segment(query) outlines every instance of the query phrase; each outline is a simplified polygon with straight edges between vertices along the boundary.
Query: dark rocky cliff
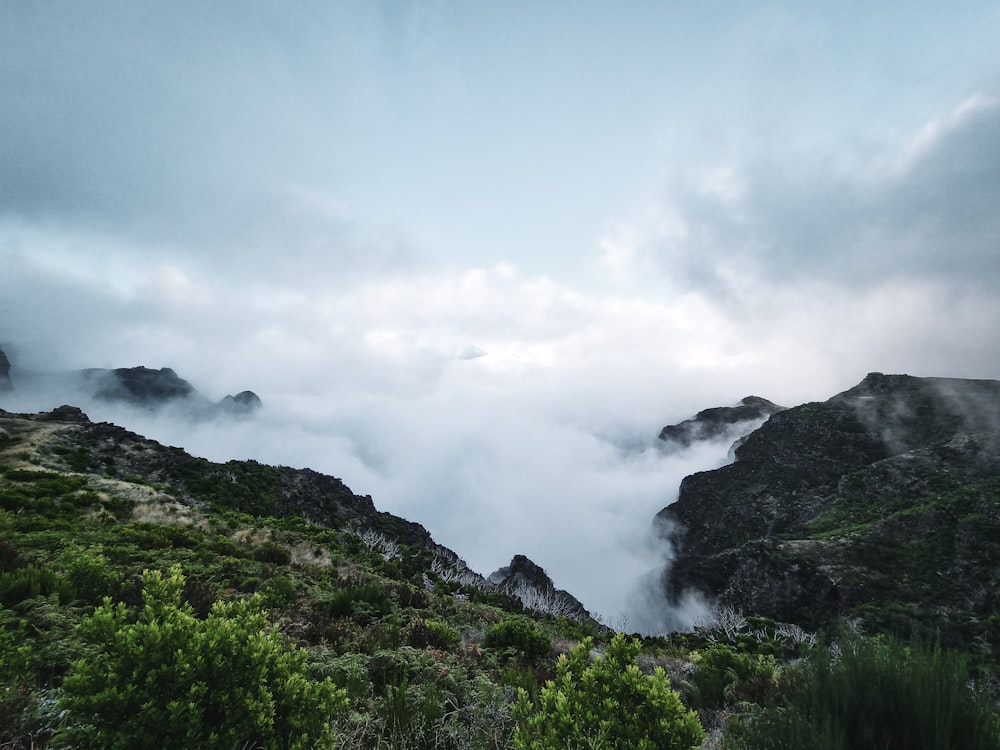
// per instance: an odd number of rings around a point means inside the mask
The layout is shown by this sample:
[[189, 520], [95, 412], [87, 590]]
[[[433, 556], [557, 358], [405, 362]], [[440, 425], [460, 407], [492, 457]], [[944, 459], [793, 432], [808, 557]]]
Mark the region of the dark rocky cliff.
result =
[[665, 426], [659, 434], [659, 439], [669, 444], [674, 444], [680, 447], [687, 447], [698, 441], [721, 438], [740, 426], [761, 421], [785, 408], [759, 396], [746, 396], [736, 406], [716, 407], [703, 410], [693, 417], [678, 424]]
[[11, 389], [12, 385], [9, 374], [10, 370], [10, 363], [5, 353], [0, 348], [0, 392]]
[[926, 628], [950, 640], [987, 649], [1000, 638], [1000, 397], [1000, 382], [872, 374], [857, 386], [822, 403], [811, 403], [776, 413], [738, 447], [734, 464], [684, 479], [677, 502], [658, 514], [671, 530], [678, 555], [663, 584], [673, 600], [692, 588], [724, 605], [811, 627], [829, 626], [838, 617], [859, 616], [873, 627], [903, 631]]

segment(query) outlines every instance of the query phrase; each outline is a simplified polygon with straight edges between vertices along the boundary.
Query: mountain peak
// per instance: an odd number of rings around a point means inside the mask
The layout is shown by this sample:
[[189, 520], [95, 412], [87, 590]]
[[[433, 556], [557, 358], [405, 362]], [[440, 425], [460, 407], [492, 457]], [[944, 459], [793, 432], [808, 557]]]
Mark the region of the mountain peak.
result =
[[659, 435], [659, 440], [687, 448], [695, 442], [717, 439], [740, 431], [739, 427], [748, 427], [752, 423], [762, 421], [785, 408], [759, 396], [745, 396], [737, 405], [710, 408], [700, 411], [693, 417], [675, 425], [668, 425], [662, 429]]

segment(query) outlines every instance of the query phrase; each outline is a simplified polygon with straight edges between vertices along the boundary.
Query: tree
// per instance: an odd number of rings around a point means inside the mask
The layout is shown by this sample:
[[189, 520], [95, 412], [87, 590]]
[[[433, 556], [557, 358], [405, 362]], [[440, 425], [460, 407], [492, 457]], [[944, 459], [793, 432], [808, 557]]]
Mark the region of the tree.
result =
[[619, 633], [612, 639], [605, 656], [590, 660], [592, 638], [586, 638], [568, 655], [559, 656], [556, 678], [542, 687], [537, 705], [533, 704], [524, 690], [520, 690], [514, 713], [519, 723], [513, 739], [517, 750], [546, 750], [624, 748], [639, 750], [693, 750], [703, 741], [704, 733], [696, 713], [685, 708], [662, 668], [658, 667], [652, 674], [643, 675], [635, 661], [642, 644], [637, 639], [629, 640]]
[[329, 681], [317, 683], [304, 677], [305, 651], [288, 645], [268, 623], [258, 595], [244, 601], [216, 602], [205, 620], [196, 619], [189, 604], [180, 602], [185, 579], [177, 565], [165, 576], [157, 570], [143, 573], [143, 607], [136, 618], [123, 603], [113, 604], [109, 598], [78, 626], [83, 637], [97, 646], [96, 655], [75, 662], [64, 682], [62, 704], [71, 718], [70, 740], [75, 747], [121, 749], [138, 747], [205, 748], [259, 747], [296, 749], [331, 746], [330, 719], [347, 704], [346, 696]]

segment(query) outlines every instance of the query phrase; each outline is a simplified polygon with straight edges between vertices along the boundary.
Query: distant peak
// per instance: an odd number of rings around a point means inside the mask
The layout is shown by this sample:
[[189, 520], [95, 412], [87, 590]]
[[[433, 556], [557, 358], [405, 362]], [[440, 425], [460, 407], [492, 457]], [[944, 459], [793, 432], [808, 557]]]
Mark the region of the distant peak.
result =
[[677, 444], [686, 447], [698, 441], [720, 438], [727, 434], [734, 425], [763, 420], [785, 408], [762, 397], [751, 395], [745, 397], [735, 406], [714, 407], [700, 411], [692, 418], [675, 425], [669, 425], [663, 428], [659, 435], [660, 440]]

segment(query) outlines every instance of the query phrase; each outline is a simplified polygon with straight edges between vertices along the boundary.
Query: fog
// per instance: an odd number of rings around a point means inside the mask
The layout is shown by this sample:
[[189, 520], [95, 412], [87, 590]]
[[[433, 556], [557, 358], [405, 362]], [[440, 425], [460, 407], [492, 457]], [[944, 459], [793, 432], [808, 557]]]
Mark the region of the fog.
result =
[[[1000, 74], [995, 37], [1000, 11], [989, 4], [929, 2], [918, 7], [638, 3], [623, 9], [604, 3], [471, 5], [446, 1], [422, 3], [173, 3], [3, 4], [0, 14], [0, 345], [10, 356], [16, 391], [0, 395], [0, 408], [36, 410], [73, 398], [90, 414], [215, 460], [251, 458], [331, 473], [384, 509], [420, 523], [484, 574], [525, 553], [594, 611], [655, 632], [662, 622], [689, 624], [702, 607], [663, 612], [641, 584], [666, 561], [650, 521], [674, 497], [681, 477], [728, 460], [726, 440], [666, 455], [655, 438], [663, 426], [754, 394], [785, 405], [831, 397], [874, 371], [994, 379], [1000, 372], [1000, 211]], [[250, 388], [264, 401], [254, 420], [199, 423], [94, 403], [51, 380], [32, 392], [28, 374], [140, 365], [172, 368], [211, 401]]]

